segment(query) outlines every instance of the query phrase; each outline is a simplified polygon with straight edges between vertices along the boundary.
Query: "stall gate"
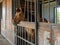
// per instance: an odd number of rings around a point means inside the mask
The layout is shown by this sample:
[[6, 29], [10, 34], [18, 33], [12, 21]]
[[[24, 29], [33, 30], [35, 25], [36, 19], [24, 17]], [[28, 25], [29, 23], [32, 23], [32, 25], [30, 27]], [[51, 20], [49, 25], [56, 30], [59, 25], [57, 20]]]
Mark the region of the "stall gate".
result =
[[[14, 27], [15, 25], [15, 44], [18, 45], [38, 45], [38, 39], [39, 41], [38, 36], [38, 28], [39, 24], [38, 26], [39, 21], [42, 22], [43, 21], [44, 22], [48, 22], [45, 18], [44, 20], [43, 11], [43, 6], [44, 6], [42, 1], [38, 0], [13, 0], [13, 5], [12, 9], [13, 7], [12, 11], [13, 9], [13, 14], [16, 15], [17, 15], [15, 19], [13, 18], [15, 22], [14, 25], [15, 23]], [[53, 43], [53, 39], [52, 41], [52, 44], [50, 45], [55, 45]], [[51, 34], [51, 38], [53, 38], [52, 35], [53, 31]], [[50, 9], [49, 11], [49, 16], [50, 14]], [[49, 5], [50, 5], [50, 4], [49, 3]], [[50, 8], [50, 7], [49, 6], [49, 8]], [[39, 11], [40, 11], [40, 12], [39, 13]], [[17, 13], [18, 12], [20, 13]], [[18, 14], [19, 14], [19, 15], [18, 16]], [[14, 16], [13, 15], [13, 17], [14, 17]], [[19, 17], [20, 16], [22, 17]], [[52, 26], [51, 25], [51, 27], [52, 27]], [[51, 31], [52, 31], [52, 30], [51, 29]]]
[[[20, 22], [24, 20], [25, 21], [23, 22], [28, 22], [25, 28], [24, 25], [26, 24], [22, 25], [24, 24], [20, 25], [22, 24], [18, 25], [15, 25], [15, 44], [18, 45], [38, 45], [37, 41], [38, 43], [38, 27], [37, 16], [38, 18], [37, 13], [38, 11], [37, 10], [38, 8], [37, 3], [38, 5], [37, 1], [39, 0], [19, 0], [15, 1], [16, 5], [15, 3], [15, 7], [16, 9], [14, 10], [16, 15], [16, 11], [19, 11], [20, 8], [22, 10], [20, 10], [22, 14], [21, 16], [22, 19], [23, 17], [22, 15], [24, 15], [25, 19], [24, 19], [23, 18]], [[31, 27], [35, 27], [33, 28], [28, 27], [28, 26], [30, 22], [36, 23], [35, 24], [35, 26], [32, 25]], [[18, 21], [16, 19], [14, 20]], [[15, 23], [17, 24], [18, 22]], [[35, 29], [34, 30], [34, 28], [35, 28]]]

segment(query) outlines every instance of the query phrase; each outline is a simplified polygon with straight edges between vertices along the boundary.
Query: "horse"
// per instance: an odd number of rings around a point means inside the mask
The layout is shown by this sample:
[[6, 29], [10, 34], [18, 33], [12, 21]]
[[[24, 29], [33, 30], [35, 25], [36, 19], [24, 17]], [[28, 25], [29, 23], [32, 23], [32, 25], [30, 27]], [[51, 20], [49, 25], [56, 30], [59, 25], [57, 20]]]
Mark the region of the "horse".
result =
[[[16, 9], [16, 13], [13, 19], [13, 23], [16, 24], [18, 24], [22, 21], [27, 21], [27, 19], [25, 17], [23, 12], [22, 11], [21, 7]], [[28, 34], [31, 39], [32, 37], [32, 40], [36, 39], [35, 38], [35, 34], [34, 29], [27, 28], [26, 27], [24, 31]], [[33, 41], [33, 42], [34, 42], [35, 41]]]

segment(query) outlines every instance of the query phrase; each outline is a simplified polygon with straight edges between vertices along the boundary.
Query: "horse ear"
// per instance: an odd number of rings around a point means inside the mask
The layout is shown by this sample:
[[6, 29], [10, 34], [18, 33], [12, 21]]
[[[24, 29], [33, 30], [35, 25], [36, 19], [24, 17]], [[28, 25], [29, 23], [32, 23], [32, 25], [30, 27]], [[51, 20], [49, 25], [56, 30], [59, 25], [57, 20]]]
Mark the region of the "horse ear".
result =
[[16, 9], [17, 11], [17, 8]]
[[19, 9], [22, 10], [21, 6]]

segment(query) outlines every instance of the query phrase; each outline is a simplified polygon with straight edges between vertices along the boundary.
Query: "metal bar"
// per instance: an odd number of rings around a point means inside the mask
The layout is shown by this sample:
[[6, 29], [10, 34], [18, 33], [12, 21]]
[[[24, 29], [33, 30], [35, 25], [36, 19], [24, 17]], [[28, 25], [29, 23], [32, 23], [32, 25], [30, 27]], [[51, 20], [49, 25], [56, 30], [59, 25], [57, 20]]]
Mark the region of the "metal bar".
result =
[[[30, 8], [31, 18], [31, 23], [33, 21], [32, 18], [32, 14], [33, 16], [32, 12], [33, 13], [32, 7], [33, 9], [32, 5], [33, 7], [32, 2], [32, 0], [31, 0], [30, 4]], [[32, 34], [31, 37], [30, 41], [32, 42]], [[32, 30], [31, 31], [32, 33]]]
[[51, 45], [55, 45], [54, 40], [54, 30], [52, 29], [52, 25], [50, 26], [51, 32], [51, 38], [52, 40]]
[[[18, 36], [20, 36], [20, 26], [18, 26]], [[19, 41], [18, 45], [22, 44], [21, 43], [19, 37], [18, 39], [18, 43]]]
[[32, 8], [33, 4], [32, 6], [32, 0], [31, 0], [30, 4], [30, 8], [31, 18], [31, 23], [32, 21], [32, 10], [33, 12]]
[[[27, 35], [25, 30], [25, 37], [27, 41]], [[27, 12], [27, 0], [26, 1], [26, 14]], [[25, 43], [26, 45], [28, 44], [26, 43]]]
[[48, 0], [48, 4], [49, 14], [49, 18], [48, 22], [50, 22], [50, 0]]
[[42, 22], [44, 22], [44, 3], [43, 5], [44, 0], [42, 0]]
[[[29, 1], [27, 0], [27, 21], [29, 21], [30, 17], [29, 18], [30, 15], [30, 11], [29, 13], [30, 9], [29, 11], [30, 8]], [[27, 32], [27, 39], [29, 42], [29, 34]], [[29, 45], [29, 43], [26, 44]], [[29, 29], [28, 28], [28, 30], [29, 30]]]
[[[33, 13], [32, 7], [33, 9], [32, 5], [33, 7], [32, 2], [32, 0], [30, 2], [30, 8], [31, 18], [31, 22], [33, 21], [32, 18], [33, 20], [32, 14], [33, 16], [32, 12]], [[32, 34], [30, 40], [33, 44], [32, 39]], [[32, 33], [32, 30], [31, 31]]]
[[[57, 9], [58, 3], [57, 5], [58, 1], [59, 0], [55, 0], [56, 2], [55, 10], [56, 8], [55, 12], [56, 10], [55, 15], [55, 23], [57, 23]], [[52, 40], [53, 38], [52, 42], [53, 40], [52, 45], [55, 45], [54, 36], [54, 31], [52, 31], [53, 35], [52, 33]]]
[[[20, 26], [18, 26], [19, 30], [19, 37], [20, 35]], [[20, 45], [21, 42], [19, 38], [19, 45]]]
[[[19, 29], [18, 33], [19, 31], [19, 36], [21, 36], [21, 26], [17, 26], [19, 27], [18, 31]], [[19, 39], [20, 41], [20, 45], [21, 45], [21, 39]], [[17, 36], [17, 38], [18, 38], [18, 37]]]
[[[25, 1], [24, 12], [24, 16], [26, 13], [26, 2], [27, 4], [26, 0]], [[26, 32], [24, 27], [24, 37], [26, 40]], [[26, 41], [25, 44], [26, 45]]]
[[58, 3], [57, 5], [57, 0], [56, 1], [56, 7], [55, 5], [56, 12], [55, 19], [55, 23], [57, 23], [57, 7]]
[[20, 0], [18, 0], [18, 7], [20, 7]]
[[13, 25], [15, 26], [14, 30], [15, 30], [14, 36], [15, 34], [15, 45], [17, 45], [17, 36], [16, 38], [17, 30], [17, 26]]
[[[31, 9], [31, 22], [33, 21], [32, 18], [33, 20], [32, 14], [33, 16], [32, 12], [33, 14], [33, 7], [31, 6], [33, 6], [32, 2], [30, 3]], [[31, 37], [31, 41], [33, 44], [32, 38], [32, 34]], [[32, 33], [32, 30], [31, 31]]]
[[41, 21], [40, 20], [40, 18], [39, 15], [40, 17], [39, 12], [39, 8], [38, 10], [39, 6], [39, 0], [37, 0], [37, 22]]
[[[21, 28], [22, 32], [22, 39], [23, 37], [24, 33], [23, 35], [24, 31], [23, 33], [23, 27], [21, 27], [22, 29]], [[22, 45], [23, 45], [23, 39], [22, 41]]]
[[[18, 25], [17, 28], [17, 34], [15, 35], [18, 35]], [[19, 44], [18, 39], [17, 37], [17, 45]]]
[[29, 1], [27, 0], [27, 21], [29, 21]]
[[26, 10], [26, 0], [25, 0], [24, 5], [24, 16], [25, 18]]
[[38, 45], [38, 27], [37, 16], [37, 4], [38, 0], [34, 0], [35, 8], [35, 28], [36, 26], [35, 31], [35, 45]]
[[[54, 45], [54, 31], [52, 29], [52, 24], [50, 30], [51, 28], [51, 38], [52, 40], [51, 45]], [[50, 21], [50, 0], [48, 0], [48, 4], [49, 10], [49, 23]]]
[[21, 37], [16, 35], [18, 38], [19, 38], [32, 45], [36, 45], [32, 43], [25, 39]]

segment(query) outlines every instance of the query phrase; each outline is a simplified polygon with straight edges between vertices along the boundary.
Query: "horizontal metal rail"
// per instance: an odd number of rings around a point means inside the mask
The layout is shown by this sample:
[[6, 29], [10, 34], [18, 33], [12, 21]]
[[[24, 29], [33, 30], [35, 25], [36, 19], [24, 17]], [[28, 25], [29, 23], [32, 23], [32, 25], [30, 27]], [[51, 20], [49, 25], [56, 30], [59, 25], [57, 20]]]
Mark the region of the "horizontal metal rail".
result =
[[19, 36], [18, 37], [15, 33], [15, 36], [19, 38], [28, 43], [32, 45], [36, 45], [34, 44], [31, 42], [30, 42], [27, 40]]

